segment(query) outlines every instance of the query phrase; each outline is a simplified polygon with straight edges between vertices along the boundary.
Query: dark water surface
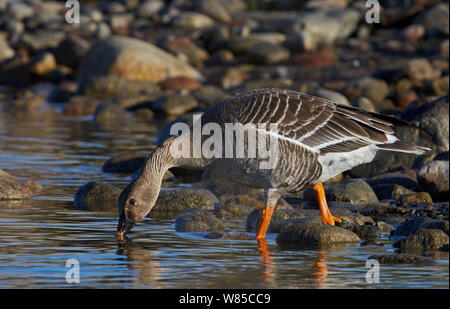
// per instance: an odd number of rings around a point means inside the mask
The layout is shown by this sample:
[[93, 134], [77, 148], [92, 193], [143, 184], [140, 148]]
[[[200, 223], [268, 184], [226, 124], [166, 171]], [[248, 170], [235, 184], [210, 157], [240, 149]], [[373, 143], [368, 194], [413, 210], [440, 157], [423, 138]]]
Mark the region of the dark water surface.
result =
[[[386, 234], [384, 247], [355, 245], [319, 250], [281, 250], [275, 243], [273, 234], [268, 235], [268, 252], [261, 253], [254, 240], [235, 240], [205, 239], [201, 233], [179, 233], [174, 230], [174, 220], [147, 219], [136, 227], [125, 244], [117, 245], [114, 234], [117, 222], [116, 213], [89, 212], [76, 210], [73, 205], [73, 195], [78, 188], [89, 181], [102, 181], [122, 187], [129, 181], [129, 176], [103, 173], [100, 167], [110, 155], [128, 151], [150, 150], [154, 144], [153, 139], [159, 128], [136, 122], [125, 126], [117, 124], [102, 128], [93, 124], [90, 118], [67, 118], [58, 114], [46, 113], [28, 116], [14, 117], [0, 113], [0, 168], [24, 180], [33, 180], [44, 186], [42, 194], [27, 202], [0, 202], [0, 288], [46, 288], [69, 287], [122, 288], [371, 288], [449, 288], [448, 253], [435, 253], [436, 265], [380, 265], [380, 284], [367, 284], [366, 279], [366, 261], [370, 255], [381, 253], [387, 254], [394, 251]], [[66, 281], [66, 262], [70, 259], [78, 259], [80, 266], [80, 283], [69, 285]], [[225, 221], [229, 232], [244, 232], [245, 220]]]

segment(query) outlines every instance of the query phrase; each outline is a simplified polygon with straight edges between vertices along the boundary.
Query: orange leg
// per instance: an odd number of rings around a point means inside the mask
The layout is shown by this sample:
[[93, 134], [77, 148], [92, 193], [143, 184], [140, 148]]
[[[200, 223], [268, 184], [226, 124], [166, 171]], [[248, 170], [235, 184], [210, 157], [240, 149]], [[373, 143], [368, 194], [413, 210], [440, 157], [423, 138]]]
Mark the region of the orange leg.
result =
[[324, 188], [323, 187], [322, 183], [318, 184], [316, 184], [312, 186], [313, 191], [314, 190], [319, 206], [323, 223], [326, 224], [335, 225], [335, 222], [343, 222], [338, 218], [333, 216], [330, 211], [327, 205]]
[[274, 207], [264, 207], [261, 211], [261, 215], [260, 224], [256, 235], [256, 239], [264, 239], [268, 228], [270, 223], [270, 221], [274, 211]]

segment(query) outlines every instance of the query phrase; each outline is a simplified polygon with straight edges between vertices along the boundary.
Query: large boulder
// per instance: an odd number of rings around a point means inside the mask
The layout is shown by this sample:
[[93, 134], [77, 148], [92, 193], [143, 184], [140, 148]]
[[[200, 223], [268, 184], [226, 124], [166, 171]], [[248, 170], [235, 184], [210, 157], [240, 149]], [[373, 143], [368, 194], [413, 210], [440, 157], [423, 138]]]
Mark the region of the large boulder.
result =
[[423, 166], [417, 171], [417, 175], [419, 182], [431, 195], [435, 201], [449, 201], [449, 161], [443, 161], [437, 160], [429, 163]]
[[81, 66], [77, 74], [80, 92], [88, 84], [91, 78], [95, 77], [111, 75], [130, 80], [143, 81], [158, 82], [171, 77], [182, 76], [191, 77], [197, 79], [204, 79], [198, 71], [188, 64], [178, 59], [172, 55], [149, 43], [134, 38], [122, 36], [112, 36], [102, 40], [98, 41], [92, 46], [83, 59]]
[[118, 211], [118, 199], [120, 195], [121, 190], [109, 184], [103, 183], [93, 182], [89, 182], [79, 188], [76, 192], [74, 196], [74, 203], [76, 208], [81, 210], [102, 211]]
[[34, 195], [39, 193], [43, 189], [40, 185], [34, 182], [30, 181], [23, 182], [18, 179], [10, 174], [0, 169], [0, 200], [16, 200], [29, 199]]

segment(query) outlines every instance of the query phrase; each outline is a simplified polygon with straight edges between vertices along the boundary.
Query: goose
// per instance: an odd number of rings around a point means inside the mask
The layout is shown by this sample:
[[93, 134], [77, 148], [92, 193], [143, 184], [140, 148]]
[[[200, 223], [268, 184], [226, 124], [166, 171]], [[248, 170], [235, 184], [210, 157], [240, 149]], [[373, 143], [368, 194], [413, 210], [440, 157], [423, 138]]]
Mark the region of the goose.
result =
[[[264, 206], [261, 211], [261, 217], [256, 235], [257, 240], [264, 239], [277, 201], [284, 194], [299, 193], [311, 186], [319, 204], [322, 223], [332, 225], [342, 221], [337, 217], [333, 216], [328, 207], [322, 183], [331, 178], [358, 165], [370, 162], [374, 159], [377, 153], [390, 151], [414, 154], [421, 154], [430, 149], [401, 141], [394, 135], [394, 126], [405, 123], [399, 119], [354, 107], [335, 103], [326, 99], [290, 90], [268, 88], [270, 89], [257, 89], [238, 94], [218, 102], [205, 111], [189, 131], [167, 139], [155, 150], [149, 154], [137, 177], [123, 190], [118, 199], [119, 217], [116, 235], [118, 240], [123, 240], [126, 234], [151, 211], [159, 195], [163, 176], [168, 169], [174, 167], [197, 168], [209, 170], [213, 176], [233, 181], [246, 186], [264, 189]], [[209, 139], [207, 134], [196, 141], [194, 131], [196, 123], [204, 128], [208, 123], [225, 130], [228, 124], [242, 124], [258, 133], [258, 139], [262, 141], [275, 138], [277, 153], [275, 164], [271, 167], [261, 167], [262, 156], [250, 156], [252, 144], [248, 136], [243, 145], [248, 148], [243, 157], [238, 157], [236, 151], [231, 157], [223, 156], [223, 149], [214, 155], [201, 153], [196, 155], [183, 156], [173, 150], [180, 150], [185, 145], [195, 147]], [[258, 124], [275, 124], [276, 132], [271, 129]]]

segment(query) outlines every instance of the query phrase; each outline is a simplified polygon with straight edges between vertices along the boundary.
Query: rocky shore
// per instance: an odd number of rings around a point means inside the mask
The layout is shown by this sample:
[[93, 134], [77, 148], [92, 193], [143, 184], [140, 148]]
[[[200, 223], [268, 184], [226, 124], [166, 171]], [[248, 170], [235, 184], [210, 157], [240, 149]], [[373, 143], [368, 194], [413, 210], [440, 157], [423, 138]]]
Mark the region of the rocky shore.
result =
[[[80, 23], [66, 23], [64, 3], [59, 1], [18, 1], [0, 0], [0, 112], [11, 117], [28, 117], [51, 112], [56, 117], [90, 116], [99, 125], [125, 125], [133, 121], [165, 123], [156, 139], [159, 144], [168, 136], [170, 124], [174, 121], [191, 122], [193, 113], [201, 113], [218, 101], [242, 90], [264, 87], [279, 87], [310, 93], [333, 101], [395, 116], [412, 124], [398, 127], [397, 135], [400, 139], [431, 148], [426, 155], [390, 154], [381, 160], [360, 166], [324, 184], [332, 213], [343, 220], [334, 227], [322, 224], [312, 192], [308, 190], [296, 196], [283, 196], [276, 209], [268, 232], [277, 234], [276, 243], [283, 248], [325, 247], [343, 243], [380, 246], [380, 235], [390, 235], [396, 250], [392, 255], [373, 257], [389, 263], [431, 262], [429, 258], [423, 258], [424, 252], [431, 250], [448, 250], [449, 221], [449, 50], [448, 1], [436, 0], [410, 1], [382, 0], [381, 23], [366, 23], [364, 1], [342, 0], [308, 0], [299, 5], [296, 1], [188, 0], [161, 1], [155, 0], [80, 1]], [[259, 209], [263, 207], [261, 191], [210, 178], [208, 174], [174, 169], [163, 178], [166, 184], [183, 183], [189, 174], [192, 187], [163, 190], [150, 217], [174, 219], [177, 231], [223, 233], [226, 220], [244, 220], [247, 232], [255, 232], [259, 222]], [[108, 184], [91, 182], [79, 188], [74, 197], [75, 206], [81, 210], [115, 211], [121, 189]], [[27, 199], [41, 191], [39, 184], [21, 181], [0, 169], [0, 200]], [[145, 161], [145, 153], [113, 153], [103, 166], [103, 172], [134, 175]], [[47, 96], [36, 93], [32, 86], [45, 83], [51, 90]]]

